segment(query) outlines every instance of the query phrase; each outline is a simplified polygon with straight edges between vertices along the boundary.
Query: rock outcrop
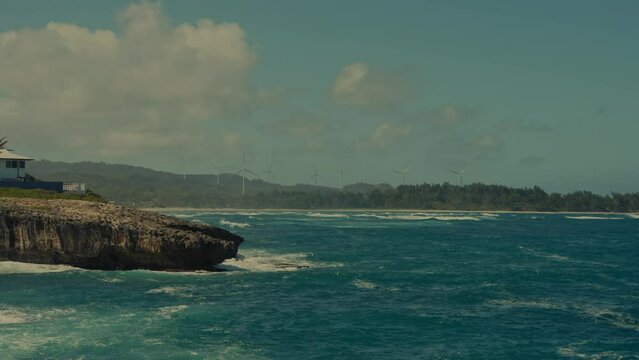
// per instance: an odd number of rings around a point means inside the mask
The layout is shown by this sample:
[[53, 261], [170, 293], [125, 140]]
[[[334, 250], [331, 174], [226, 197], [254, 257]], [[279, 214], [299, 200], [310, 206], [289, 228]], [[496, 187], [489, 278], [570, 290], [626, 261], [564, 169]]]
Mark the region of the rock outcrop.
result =
[[222, 229], [180, 220], [172, 217], [106, 203], [68, 200], [49, 200], [2, 198], [0, 202], [0, 260], [6, 260], [46, 264], [63, 264], [90, 269], [117, 270], [142, 269], [159, 270], [215, 270], [214, 266], [227, 259], [235, 257], [242, 238]]

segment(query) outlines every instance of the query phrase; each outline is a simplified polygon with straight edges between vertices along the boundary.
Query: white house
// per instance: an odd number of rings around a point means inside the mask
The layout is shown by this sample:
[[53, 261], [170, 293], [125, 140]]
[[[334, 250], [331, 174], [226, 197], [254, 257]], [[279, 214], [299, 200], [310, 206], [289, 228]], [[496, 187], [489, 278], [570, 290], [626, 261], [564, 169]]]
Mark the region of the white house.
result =
[[0, 149], [0, 181], [5, 180], [9, 180], [18, 181], [23, 179], [26, 173], [26, 162], [34, 160], [28, 157], [12, 153], [12, 152], [6, 149]]

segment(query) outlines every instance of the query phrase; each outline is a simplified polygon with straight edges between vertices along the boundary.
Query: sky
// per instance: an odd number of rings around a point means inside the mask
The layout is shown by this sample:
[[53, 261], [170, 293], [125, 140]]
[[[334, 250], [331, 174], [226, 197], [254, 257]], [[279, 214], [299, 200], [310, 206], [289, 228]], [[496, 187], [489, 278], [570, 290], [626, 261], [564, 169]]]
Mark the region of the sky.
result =
[[181, 173], [235, 172], [241, 168], [244, 152], [247, 167], [259, 174], [270, 168], [276, 183], [309, 183], [316, 168], [322, 185], [337, 186], [339, 169], [343, 169], [344, 181], [399, 184], [402, 178], [392, 171], [409, 168], [406, 183], [457, 181], [449, 169], [465, 170], [465, 182], [495, 183], [519, 187], [539, 185], [550, 191], [638, 192], [637, 140], [639, 132], [639, 22], [639, 2], [633, 0], [608, 2], [584, 0], [538, 1], [487, 0], [395, 1], [360, 0], [338, 1], [259, 0], [71, 1], [0, 0], [0, 135], [9, 138], [9, 148], [37, 159], [122, 163]]

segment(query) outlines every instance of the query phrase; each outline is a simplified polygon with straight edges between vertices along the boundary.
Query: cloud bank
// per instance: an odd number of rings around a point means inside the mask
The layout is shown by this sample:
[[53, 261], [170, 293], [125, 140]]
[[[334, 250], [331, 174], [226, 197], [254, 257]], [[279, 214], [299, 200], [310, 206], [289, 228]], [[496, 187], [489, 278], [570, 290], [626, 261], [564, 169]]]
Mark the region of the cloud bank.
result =
[[360, 62], [344, 66], [334, 82], [331, 91], [332, 98], [338, 103], [360, 108], [375, 110], [387, 110], [395, 108], [401, 104], [411, 99], [414, 95], [410, 85], [410, 82], [399, 74], [374, 68], [363, 62]]
[[36, 127], [52, 135], [61, 144], [104, 155], [123, 154], [133, 151], [197, 142], [202, 140], [197, 130], [200, 126], [241, 110], [251, 101], [251, 91], [248, 85], [248, 77], [256, 59], [242, 28], [234, 23], [218, 24], [206, 19], [174, 26], [165, 17], [159, 4], [145, 2], [128, 6], [118, 15], [119, 31], [86, 29], [73, 24], [50, 22], [45, 28], [0, 32], [0, 123], [9, 128]]

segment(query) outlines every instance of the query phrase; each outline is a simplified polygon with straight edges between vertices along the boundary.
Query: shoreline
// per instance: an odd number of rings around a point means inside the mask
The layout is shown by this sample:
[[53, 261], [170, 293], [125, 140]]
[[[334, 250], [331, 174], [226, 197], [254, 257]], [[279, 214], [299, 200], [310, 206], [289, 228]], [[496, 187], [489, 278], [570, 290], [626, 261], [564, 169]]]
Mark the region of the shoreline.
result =
[[549, 211], [533, 211], [487, 210], [455, 210], [413, 209], [344, 209], [304, 209], [260, 208], [205, 208], [183, 207], [152, 207], [150, 208], [139, 208], [140, 210], [153, 212], [172, 211], [209, 211], [235, 213], [248, 211], [253, 212], [326, 212], [332, 213], [349, 212], [395, 213], [478, 213], [501, 214], [582, 214], [605, 215], [639, 215], [639, 213], [633, 212], [586, 212], [564, 211], [555, 212]]

